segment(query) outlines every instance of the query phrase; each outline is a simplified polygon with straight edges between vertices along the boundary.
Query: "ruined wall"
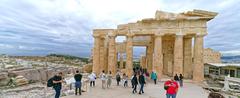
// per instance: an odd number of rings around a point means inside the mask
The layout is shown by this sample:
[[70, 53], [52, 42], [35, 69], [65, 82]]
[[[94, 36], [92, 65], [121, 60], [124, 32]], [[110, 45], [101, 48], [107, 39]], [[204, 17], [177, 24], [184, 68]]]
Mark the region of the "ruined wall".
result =
[[172, 76], [173, 68], [173, 61], [174, 53], [173, 55], [174, 47], [174, 41], [175, 41], [173, 37], [163, 37], [163, 51], [162, 49], [163, 53], [163, 74], [165, 74], [171, 76]]
[[221, 63], [221, 53], [217, 51], [212, 50], [214, 49], [208, 48], [206, 49], [204, 49], [204, 55], [203, 59], [204, 63]]

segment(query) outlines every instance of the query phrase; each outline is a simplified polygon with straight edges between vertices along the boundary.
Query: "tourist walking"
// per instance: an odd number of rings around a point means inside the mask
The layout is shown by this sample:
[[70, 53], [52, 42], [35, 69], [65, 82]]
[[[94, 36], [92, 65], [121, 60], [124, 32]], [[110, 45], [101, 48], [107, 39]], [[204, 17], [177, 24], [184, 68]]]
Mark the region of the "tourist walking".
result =
[[183, 78], [184, 78], [182, 74], [180, 74], [179, 79], [180, 88], [181, 87], [183, 87]]
[[132, 93], [135, 94], [133, 93], [137, 93], [137, 92], [136, 88], [137, 90], [138, 80], [136, 74], [134, 74], [134, 75], [131, 81], [132, 81], [133, 85], [133, 89]]
[[119, 74], [118, 72], [116, 76], [117, 85], [118, 87], [121, 80], [120, 72]]
[[52, 80], [53, 84], [53, 87], [56, 93], [55, 96], [55, 98], [59, 98], [61, 94], [61, 91], [63, 79], [62, 75], [63, 76], [62, 72], [59, 72], [58, 74], [54, 76]]
[[81, 84], [82, 86], [81, 82], [82, 78], [82, 74], [79, 73], [79, 71], [76, 71], [76, 74], [74, 76], [75, 82], [76, 80], [75, 85], [75, 94], [76, 96], [79, 89], [79, 95], [81, 95]]
[[169, 98], [176, 98], [176, 95], [178, 91], [178, 84], [175, 80], [174, 82], [174, 79], [173, 79], [166, 81], [164, 84], [164, 88], [166, 91], [166, 97]]
[[144, 92], [143, 87], [144, 89], [144, 85], [146, 82], [145, 83], [145, 78], [143, 74], [142, 72], [140, 76], [139, 74], [139, 79], [140, 89], [139, 94], [145, 93]]
[[110, 70], [109, 73], [107, 76], [107, 88], [110, 88], [112, 81], [112, 72]]
[[107, 78], [104, 70], [103, 70], [101, 74], [100, 78], [102, 81], [102, 88], [105, 89], [106, 83]]
[[94, 72], [92, 72], [88, 77], [90, 81], [90, 87], [96, 86], [95, 85], [96, 76]]
[[154, 82], [155, 86], [157, 82], [157, 76], [156, 72], [153, 71], [151, 74], [151, 78]]
[[174, 79], [175, 81], [179, 82], [179, 78], [177, 74], [175, 74]]
[[133, 89], [134, 87], [133, 80], [134, 74], [133, 74], [131, 78], [131, 83]]
[[123, 77], [124, 87], [128, 87], [128, 77], [124, 72]]

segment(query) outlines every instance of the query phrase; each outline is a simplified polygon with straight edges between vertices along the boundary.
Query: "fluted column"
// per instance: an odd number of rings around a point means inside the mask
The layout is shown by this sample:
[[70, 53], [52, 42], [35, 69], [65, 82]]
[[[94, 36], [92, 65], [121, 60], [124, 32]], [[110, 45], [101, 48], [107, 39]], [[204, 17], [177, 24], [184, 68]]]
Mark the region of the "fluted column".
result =
[[184, 38], [184, 60], [183, 71], [184, 73], [183, 74], [185, 78], [192, 78], [192, 71], [193, 73], [192, 69], [193, 71], [192, 56], [192, 37], [188, 37]]
[[147, 68], [146, 63], [146, 56], [141, 56], [140, 59], [140, 64], [143, 69], [146, 69]]
[[123, 69], [123, 53], [120, 53], [120, 69]]
[[157, 72], [158, 78], [159, 79], [160, 79], [162, 75], [163, 65], [163, 61], [162, 46], [162, 36], [164, 35], [157, 34], [159, 35], [155, 35], [154, 43], [154, 47], [153, 62], [153, 70]]
[[204, 70], [203, 55], [203, 36], [205, 36], [201, 34], [197, 34], [195, 37], [194, 44], [194, 54], [193, 69], [193, 80], [197, 82], [200, 82], [204, 80]]
[[183, 34], [177, 34], [175, 38], [174, 51], [174, 68], [173, 66], [174, 72], [173, 71], [174, 74], [172, 75], [179, 74], [183, 74]]
[[94, 73], [99, 74], [100, 73], [99, 68], [100, 64], [99, 66], [99, 62], [100, 58], [99, 59], [100, 55], [100, 37], [98, 36], [94, 36], [94, 41], [93, 56], [93, 69], [92, 67], [93, 72], [96, 72]]
[[147, 59], [147, 70], [148, 72], [152, 72], [153, 70], [153, 45], [154, 41], [153, 43], [154, 39], [153, 41], [154, 38], [151, 37], [151, 42], [147, 47], [146, 52], [147, 50], [147, 57], [146, 55]]
[[133, 39], [133, 36], [132, 35], [128, 35], [127, 37], [126, 50], [126, 56], [127, 56], [126, 60], [126, 64], [127, 74], [129, 77], [132, 76], [133, 62], [133, 56], [132, 58], [133, 52], [133, 41], [132, 43]]
[[109, 43], [108, 58], [108, 71], [111, 71], [114, 75], [116, 72], [116, 66], [115, 63], [116, 65], [115, 60], [116, 53], [115, 40], [115, 36], [111, 35], [109, 37]]

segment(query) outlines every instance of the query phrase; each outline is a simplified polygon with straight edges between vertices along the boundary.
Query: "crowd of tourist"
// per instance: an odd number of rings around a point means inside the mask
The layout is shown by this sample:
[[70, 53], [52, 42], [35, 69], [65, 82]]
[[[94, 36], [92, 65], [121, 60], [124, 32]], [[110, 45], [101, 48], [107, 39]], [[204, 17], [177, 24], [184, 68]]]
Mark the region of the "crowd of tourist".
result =
[[[126, 73], [120, 73], [122, 72], [118, 71], [115, 76], [117, 86], [120, 86], [122, 82], [123, 84], [123, 85], [126, 89], [128, 86], [128, 82], [130, 79], [132, 89], [132, 93], [135, 94], [135, 93], [142, 94], [144, 93], [144, 88], [147, 81], [149, 80], [153, 81], [156, 86], [158, 77], [156, 72], [154, 70], [150, 75], [147, 71], [140, 68], [134, 68], [133, 71], [133, 75], [129, 78]], [[179, 84], [181, 88], [183, 85], [183, 76], [181, 73], [178, 77], [177, 73], [172, 79], [165, 82], [164, 84], [164, 88], [166, 91], [166, 98], [176, 98], [179, 86]], [[48, 80], [48, 87], [53, 87], [56, 93], [55, 96], [55, 98], [59, 98], [60, 96], [63, 80], [63, 73], [61, 72], [55, 75], [55, 76]], [[107, 72], [106, 72], [103, 70], [99, 76], [99, 78], [101, 81], [102, 85], [102, 89], [111, 88], [112, 82], [114, 76], [113, 76], [111, 71]], [[76, 71], [74, 76], [75, 82], [75, 95], [79, 94], [80, 96], [82, 93], [81, 94], [82, 90], [81, 91], [82, 84], [82, 74], [78, 71]], [[97, 78], [96, 74], [93, 71], [88, 77], [90, 87], [95, 87], [96, 83], [95, 82]], [[139, 90], [137, 89], [138, 87], [139, 89]]]

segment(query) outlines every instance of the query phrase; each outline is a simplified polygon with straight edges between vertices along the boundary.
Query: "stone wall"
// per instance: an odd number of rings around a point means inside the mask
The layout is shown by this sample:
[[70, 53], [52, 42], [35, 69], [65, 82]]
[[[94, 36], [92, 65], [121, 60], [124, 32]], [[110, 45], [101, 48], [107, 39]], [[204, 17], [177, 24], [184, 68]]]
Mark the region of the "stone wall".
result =
[[212, 50], [214, 49], [208, 48], [206, 49], [204, 49], [204, 57], [203, 57], [204, 59], [204, 63], [221, 63], [221, 53], [217, 51]]

